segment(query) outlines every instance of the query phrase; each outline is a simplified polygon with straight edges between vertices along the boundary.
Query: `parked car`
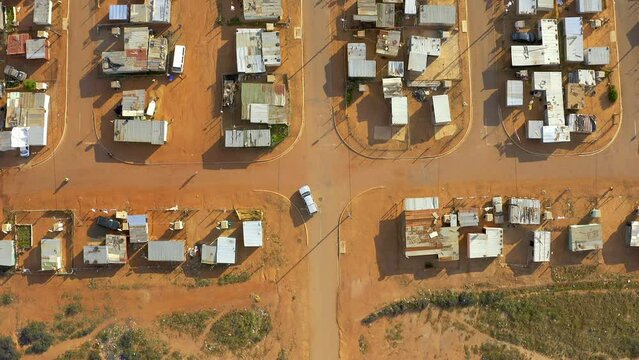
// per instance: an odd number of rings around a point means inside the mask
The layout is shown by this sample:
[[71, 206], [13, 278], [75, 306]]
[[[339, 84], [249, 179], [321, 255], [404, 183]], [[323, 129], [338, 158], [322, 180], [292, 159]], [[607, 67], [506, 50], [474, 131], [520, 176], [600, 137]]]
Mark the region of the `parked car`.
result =
[[513, 32], [511, 36], [512, 41], [517, 42], [521, 42], [532, 43], [536, 42], [537, 39], [534, 33], [535, 32]]
[[28, 145], [24, 146], [19, 148], [19, 152], [20, 156], [24, 158], [28, 158], [30, 155], [30, 146]]
[[101, 216], [97, 218], [97, 225], [98, 225], [105, 228], [113, 230], [119, 230], [121, 229], [121, 225], [119, 221], [115, 219]]
[[307, 185], [303, 185], [299, 190], [299, 192], [305, 203], [309, 212], [311, 215], [317, 212], [318, 210], [317, 204], [314, 201], [311, 192], [310, 187]]
[[22, 81], [26, 80], [27, 76], [25, 72], [18, 70], [14, 67], [10, 65], [6, 65], [4, 69], [4, 74], [14, 79], [22, 82]]

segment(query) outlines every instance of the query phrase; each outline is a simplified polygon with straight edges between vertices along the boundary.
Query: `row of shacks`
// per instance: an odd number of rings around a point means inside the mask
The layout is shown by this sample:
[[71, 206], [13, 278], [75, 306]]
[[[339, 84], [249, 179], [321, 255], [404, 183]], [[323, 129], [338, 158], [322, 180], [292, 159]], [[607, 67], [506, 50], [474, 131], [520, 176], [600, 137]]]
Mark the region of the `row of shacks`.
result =
[[[608, 76], [601, 68], [610, 64], [610, 46], [584, 47], [584, 17], [567, 17], [559, 20], [553, 19], [539, 19], [538, 23], [532, 26], [525, 25], [520, 29], [516, 26], [517, 31], [534, 31], [541, 43], [511, 46], [512, 67], [557, 66], [563, 62], [572, 66], [582, 67], [570, 72], [565, 83], [562, 71], [533, 71], [529, 84], [528, 69], [517, 71], [517, 79], [506, 81], [506, 107], [527, 107], [531, 110], [537, 99], [545, 106], [544, 119], [527, 120], [526, 133], [528, 139], [534, 139], [546, 143], [571, 142], [571, 133], [582, 134], [592, 134], [597, 128], [597, 117], [585, 111], [587, 96], [595, 95], [595, 87]], [[520, 0], [518, 11], [519, 15], [533, 15], [540, 11], [549, 11], [553, 8], [551, 1], [539, 0]], [[586, 14], [602, 12], [602, 0], [581, 0], [577, 2], [578, 13]], [[594, 29], [602, 26], [601, 19], [592, 19], [587, 23]], [[524, 100], [527, 91], [532, 95], [527, 105]], [[520, 20], [521, 24], [535, 20]]]
[[[428, 197], [424, 198], [408, 198], [403, 201], [402, 223], [405, 257], [433, 255], [444, 261], [460, 259], [459, 239], [461, 227], [480, 228], [480, 217], [478, 208], [459, 209], [447, 214], [441, 214], [438, 197]], [[504, 209], [501, 197], [494, 197], [492, 203], [491, 211], [484, 214], [484, 223], [491, 223], [495, 226], [484, 226], [481, 232], [467, 233], [467, 255], [469, 259], [498, 257], [502, 255], [503, 247], [503, 230], [501, 226], [506, 219], [510, 224], [521, 225], [539, 225], [544, 221], [553, 219], [551, 211], [542, 210], [540, 199], [511, 198], [507, 205], [509, 217], [505, 218]], [[576, 252], [601, 249], [603, 245], [602, 225], [597, 223], [569, 225], [568, 247], [571, 251]], [[552, 236], [550, 231], [540, 230], [532, 230], [530, 234], [529, 247], [529, 260], [533, 262], [550, 262]], [[639, 246], [639, 222], [628, 223], [628, 234], [627, 239], [630, 246]]]
[[[49, 104], [50, 100], [49, 95], [43, 93], [21, 92], [9, 92], [7, 96], [5, 117], [3, 127], [6, 131], [0, 131], [0, 151], [9, 151], [34, 146], [38, 147], [47, 145], [48, 141]], [[8, 33], [16, 29], [18, 25], [17, 16], [18, 9], [14, 6], [4, 6], [0, 1], [0, 31], [7, 32], [6, 41], [6, 54], [13, 58], [21, 57], [30, 61], [48, 61], [50, 57], [50, 45], [48, 28], [52, 25], [53, 4], [51, 0], [35, 0], [33, 6], [33, 18], [34, 32]], [[47, 90], [45, 85], [41, 90]], [[9, 24], [9, 18], [13, 19]], [[4, 92], [4, 88], [0, 91]]]
[[[133, 245], [147, 244], [147, 250], [146, 258], [149, 262], [158, 263], [183, 263], [186, 259], [186, 254], [200, 253], [200, 260], [202, 264], [215, 265], [231, 265], [236, 263], [238, 242], [236, 237], [221, 236], [210, 243], [198, 244], [199, 250], [187, 249], [185, 240], [151, 240], [149, 234], [149, 222], [146, 214], [130, 215], [124, 213], [124, 216], [116, 215], [116, 219], [122, 225], [117, 234], [107, 233], [102, 243], [87, 245], [83, 247], [83, 263], [88, 266], [122, 265], [128, 262], [127, 242]], [[40, 240], [41, 271], [49, 271], [64, 273], [66, 259], [64, 240], [60, 238], [48, 238]], [[248, 220], [241, 220], [243, 244], [244, 248], [258, 248], [263, 246], [264, 233], [262, 219], [252, 218]], [[16, 267], [16, 240], [0, 240], [0, 267], [11, 268]]]
[[[434, 58], [441, 56], [442, 45], [451, 35], [451, 30], [457, 22], [457, 8], [453, 5], [418, 5], [415, 0], [384, 1], [380, 4], [374, 0], [357, 0], [357, 12], [352, 18], [364, 27], [373, 24], [378, 30], [375, 53], [386, 58], [397, 58], [402, 45], [402, 29], [396, 23], [396, 13], [402, 11], [405, 16], [416, 16], [417, 25], [430, 29], [438, 29], [440, 37], [431, 37], [411, 35], [408, 41], [408, 59], [397, 59], [388, 61], [386, 73], [382, 79], [384, 98], [390, 99], [391, 107], [391, 125], [403, 126], [408, 124], [408, 98], [403, 94], [404, 78], [409, 87], [420, 89], [424, 91], [451, 88], [451, 80], [442, 81], [420, 78]], [[377, 78], [377, 60], [367, 58], [367, 45], [363, 42], [349, 42], [347, 46], [347, 68], [348, 78], [362, 83]], [[451, 122], [448, 94], [432, 95], [433, 125], [444, 125]], [[365, 37], [365, 30], [359, 30], [356, 37]], [[366, 90], [366, 84], [360, 88]]]

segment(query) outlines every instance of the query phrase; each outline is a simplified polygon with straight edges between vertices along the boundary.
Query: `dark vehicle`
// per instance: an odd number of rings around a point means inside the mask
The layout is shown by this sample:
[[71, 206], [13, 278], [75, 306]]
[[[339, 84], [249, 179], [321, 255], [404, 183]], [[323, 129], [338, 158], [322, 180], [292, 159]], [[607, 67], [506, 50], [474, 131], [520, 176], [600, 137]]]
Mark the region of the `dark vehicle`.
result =
[[105, 228], [113, 230], [119, 230], [121, 229], [121, 225], [119, 221], [115, 219], [100, 216], [97, 220], [97, 225], [98, 225]]
[[21, 82], [27, 79], [27, 75], [25, 72], [17, 70], [16, 68], [10, 65], [6, 65], [4, 69], [4, 74], [12, 78]]
[[532, 32], [513, 32], [511, 37], [512, 41], [516, 42], [535, 43], [537, 39], [534, 33]]

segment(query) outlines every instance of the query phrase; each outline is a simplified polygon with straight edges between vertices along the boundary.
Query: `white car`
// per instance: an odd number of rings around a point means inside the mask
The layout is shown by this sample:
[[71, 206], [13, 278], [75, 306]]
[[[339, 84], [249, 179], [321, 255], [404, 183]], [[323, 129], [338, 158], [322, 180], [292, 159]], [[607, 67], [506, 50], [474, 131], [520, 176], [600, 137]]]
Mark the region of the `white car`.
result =
[[19, 152], [20, 156], [24, 158], [28, 158], [30, 155], [30, 149], [29, 145], [27, 145], [19, 148]]
[[299, 190], [299, 192], [301, 196], [304, 200], [306, 204], [308, 210], [311, 215], [317, 212], [318, 210], [317, 204], [314, 201], [311, 192], [310, 187], [307, 185], [303, 185]]

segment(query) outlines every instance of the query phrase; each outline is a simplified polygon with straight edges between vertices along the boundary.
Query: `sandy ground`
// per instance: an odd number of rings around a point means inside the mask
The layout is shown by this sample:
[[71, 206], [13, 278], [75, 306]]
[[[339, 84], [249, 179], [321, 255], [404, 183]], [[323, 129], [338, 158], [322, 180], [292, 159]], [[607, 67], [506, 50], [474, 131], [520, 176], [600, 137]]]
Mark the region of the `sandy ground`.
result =
[[[50, 52], [50, 60], [28, 60], [22, 55], [14, 55], [8, 56], [4, 50], [2, 57], [6, 63], [28, 73], [28, 78], [40, 82], [46, 82], [49, 87], [47, 94], [51, 96], [49, 115], [47, 147], [31, 147], [31, 156], [27, 159], [20, 157], [18, 151], [0, 152], [0, 167], [4, 168], [15, 166], [21, 166], [25, 164], [37, 164], [50, 158], [55, 148], [60, 142], [64, 132], [67, 100], [66, 87], [67, 45], [68, 40], [67, 31], [68, 1], [63, 1], [53, 7], [51, 32], [49, 30]], [[19, 25], [16, 33], [30, 32], [33, 28], [33, 1], [6, 1], [5, 6], [14, 5], [20, 8], [18, 15]], [[21, 86], [13, 89], [6, 89], [13, 91], [24, 91]], [[2, 107], [6, 104], [6, 100], [1, 100]]]
[[[621, 113], [622, 101], [611, 103], [608, 99], [608, 86], [612, 85], [619, 89], [620, 79], [621, 74], [617, 66], [619, 62], [617, 50], [615, 15], [612, 1], [605, 1], [605, 10], [593, 16], [583, 16], [584, 26], [584, 48], [603, 46], [610, 46], [610, 65], [601, 67], [590, 67], [594, 69], [604, 69], [610, 71], [609, 77], [597, 85], [593, 94], [585, 97], [585, 108], [577, 112], [581, 114], [591, 114], [597, 116], [597, 130], [591, 134], [571, 134], [571, 143], [543, 144], [538, 140], [526, 138], [526, 121], [544, 118], [544, 109], [536, 100], [531, 111], [527, 107], [529, 101], [534, 98], [529, 94], [530, 81], [526, 82], [525, 87], [524, 106], [520, 108], [512, 108], [500, 107], [503, 126], [512, 140], [527, 150], [544, 154], [582, 154], [596, 152], [606, 147], [614, 140], [621, 125]], [[500, 30], [501, 42], [504, 51], [497, 52], [499, 66], [503, 66], [505, 70], [498, 81], [502, 89], [499, 95], [501, 101], [505, 101], [505, 84], [507, 79], [514, 79], [514, 73], [517, 69], [510, 67], [509, 47], [512, 43], [509, 37], [515, 21], [522, 18], [512, 14], [501, 16], [495, 27]], [[546, 71], [561, 70], [567, 83], [567, 73], [576, 69], [588, 68], [587, 66], [566, 63], [562, 61], [561, 67], [553, 67], [542, 69]], [[576, 11], [575, 1], [567, 1], [565, 6], [560, 10], [560, 18], [571, 16], [580, 16]], [[588, 23], [588, 19], [608, 19], [604, 26], [598, 29], [593, 29]], [[554, 14], [545, 14], [544, 18], [552, 18]], [[627, 98], [621, 94], [620, 99]], [[529, 72], [536, 70], [530, 67]]]
[[[430, 60], [426, 71], [416, 78], [420, 80], [453, 80], [452, 88], [431, 92], [431, 95], [449, 94], [452, 123], [442, 126], [434, 126], [432, 104], [430, 100], [420, 102], [415, 99], [410, 88], [404, 88], [403, 95], [408, 97], [409, 109], [409, 126], [390, 126], [391, 109], [390, 100], [383, 98], [381, 79], [386, 77], [387, 65], [390, 60], [403, 60], [407, 65], [409, 40], [411, 35], [439, 37], [439, 32], [415, 25], [415, 17], [403, 19], [402, 45], [397, 57], [384, 57], [375, 53], [375, 44], [378, 31], [374, 29], [366, 30], [366, 39], [353, 38], [354, 31], [338, 31], [338, 40], [334, 46], [335, 56], [345, 56], [346, 42], [367, 42], [367, 59], [375, 59], [377, 63], [377, 78], [367, 82], [370, 91], [362, 93], [356, 89], [353, 93], [353, 102], [345, 108], [341, 107], [335, 113], [336, 128], [341, 137], [353, 150], [374, 158], [427, 158], [450, 152], [461, 143], [470, 125], [471, 113], [468, 108], [470, 104], [470, 84], [468, 74], [468, 35], [457, 30], [450, 39], [443, 43], [440, 57]], [[343, 15], [347, 20], [347, 28], [356, 26], [351, 19], [357, 10], [356, 1], [347, 1], [343, 7]], [[446, 0], [438, 3], [458, 5], [459, 23], [467, 19], [465, 3]], [[406, 78], [415, 76], [407, 74]]]

